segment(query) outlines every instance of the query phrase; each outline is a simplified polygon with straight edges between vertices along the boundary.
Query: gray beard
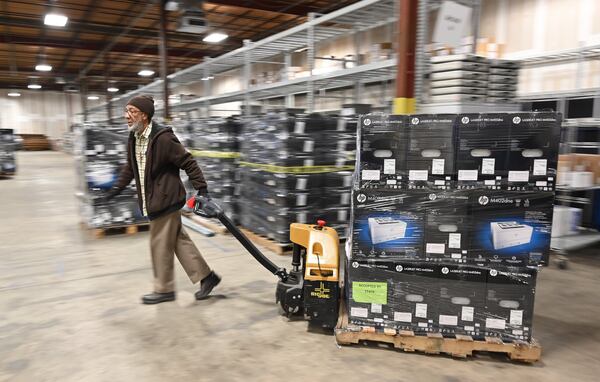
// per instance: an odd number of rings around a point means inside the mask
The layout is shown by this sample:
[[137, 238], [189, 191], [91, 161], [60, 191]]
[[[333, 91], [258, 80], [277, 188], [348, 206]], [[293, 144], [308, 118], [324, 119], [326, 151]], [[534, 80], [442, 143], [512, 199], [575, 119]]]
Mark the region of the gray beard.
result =
[[144, 125], [142, 121], [137, 121], [133, 123], [130, 128], [134, 133], [141, 133], [144, 129]]

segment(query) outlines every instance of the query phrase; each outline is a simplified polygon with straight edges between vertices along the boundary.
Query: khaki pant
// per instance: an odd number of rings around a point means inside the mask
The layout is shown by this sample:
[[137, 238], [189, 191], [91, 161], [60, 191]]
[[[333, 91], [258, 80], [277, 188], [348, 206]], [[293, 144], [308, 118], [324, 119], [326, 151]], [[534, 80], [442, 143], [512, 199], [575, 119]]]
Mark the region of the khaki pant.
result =
[[150, 222], [150, 241], [154, 278], [154, 292], [161, 293], [171, 292], [175, 290], [174, 279], [174, 254], [176, 255], [191, 281], [195, 284], [210, 274], [210, 269], [206, 262], [187, 233], [182, 226], [181, 215], [181, 211], [177, 211], [160, 217]]

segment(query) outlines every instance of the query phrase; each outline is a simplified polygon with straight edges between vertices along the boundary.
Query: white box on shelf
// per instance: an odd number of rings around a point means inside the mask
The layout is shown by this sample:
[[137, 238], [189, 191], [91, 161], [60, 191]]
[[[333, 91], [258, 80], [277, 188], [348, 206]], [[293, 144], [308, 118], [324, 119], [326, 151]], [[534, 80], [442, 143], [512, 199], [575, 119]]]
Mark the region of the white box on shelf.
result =
[[552, 230], [551, 237], [558, 237], [576, 234], [578, 232], [578, 228], [581, 224], [582, 220], [582, 209], [573, 207], [561, 206], [554, 206], [554, 209], [552, 225]]
[[576, 171], [569, 174], [566, 179], [570, 182], [570, 186], [574, 188], [590, 188], [594, 186], [594, 175], [592, 172]]

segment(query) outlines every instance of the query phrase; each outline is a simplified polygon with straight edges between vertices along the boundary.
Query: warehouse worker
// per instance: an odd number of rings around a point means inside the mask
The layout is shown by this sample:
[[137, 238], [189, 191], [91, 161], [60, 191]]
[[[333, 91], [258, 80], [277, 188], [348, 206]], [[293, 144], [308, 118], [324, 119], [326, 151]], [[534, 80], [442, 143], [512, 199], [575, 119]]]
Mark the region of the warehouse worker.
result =
[[199, 300], [206, 298], [222, 279], [212, 271], [182, 226], [180, 209], [185, 205], [186, 193], [180, 177], [180, 168], [186, 172], [194, 188], [198, 190], [198, 194], [208, 197], [207, 186], [202, 172], [190, 153], [186, 151], [171, 129], [153, 122], [154, 104], [152, 97], [146, 96], [137, 96], [130, 100], [125, 109], [125, 114], [130, 131], [128, 143], [127, 162], [123, 167], [116, 183], [104, 198], [108, 200], [118, 194], [135, 178], [139, 205], [141, 210], [150, 219], [150, 244], [154, 278], [154, 292], [141, 297], [144, 304], [154, 304], [175, 300], [174, 269], [174, 253], [194, 285], [200, 281], [200, 288], [194, 295]]

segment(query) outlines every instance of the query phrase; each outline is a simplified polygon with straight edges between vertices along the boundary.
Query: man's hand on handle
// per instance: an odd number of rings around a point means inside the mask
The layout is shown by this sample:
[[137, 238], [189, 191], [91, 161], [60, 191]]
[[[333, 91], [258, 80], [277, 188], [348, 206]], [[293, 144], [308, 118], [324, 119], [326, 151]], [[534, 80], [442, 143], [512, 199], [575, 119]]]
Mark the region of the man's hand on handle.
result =
[[201, 189], [195, 197], [188, 199], [187, 206], [192, 209], [195, 214], [207, 218], [214, 218], [218, 216], [224, 212], [219, 205], [212, 201], [206, 189]]

